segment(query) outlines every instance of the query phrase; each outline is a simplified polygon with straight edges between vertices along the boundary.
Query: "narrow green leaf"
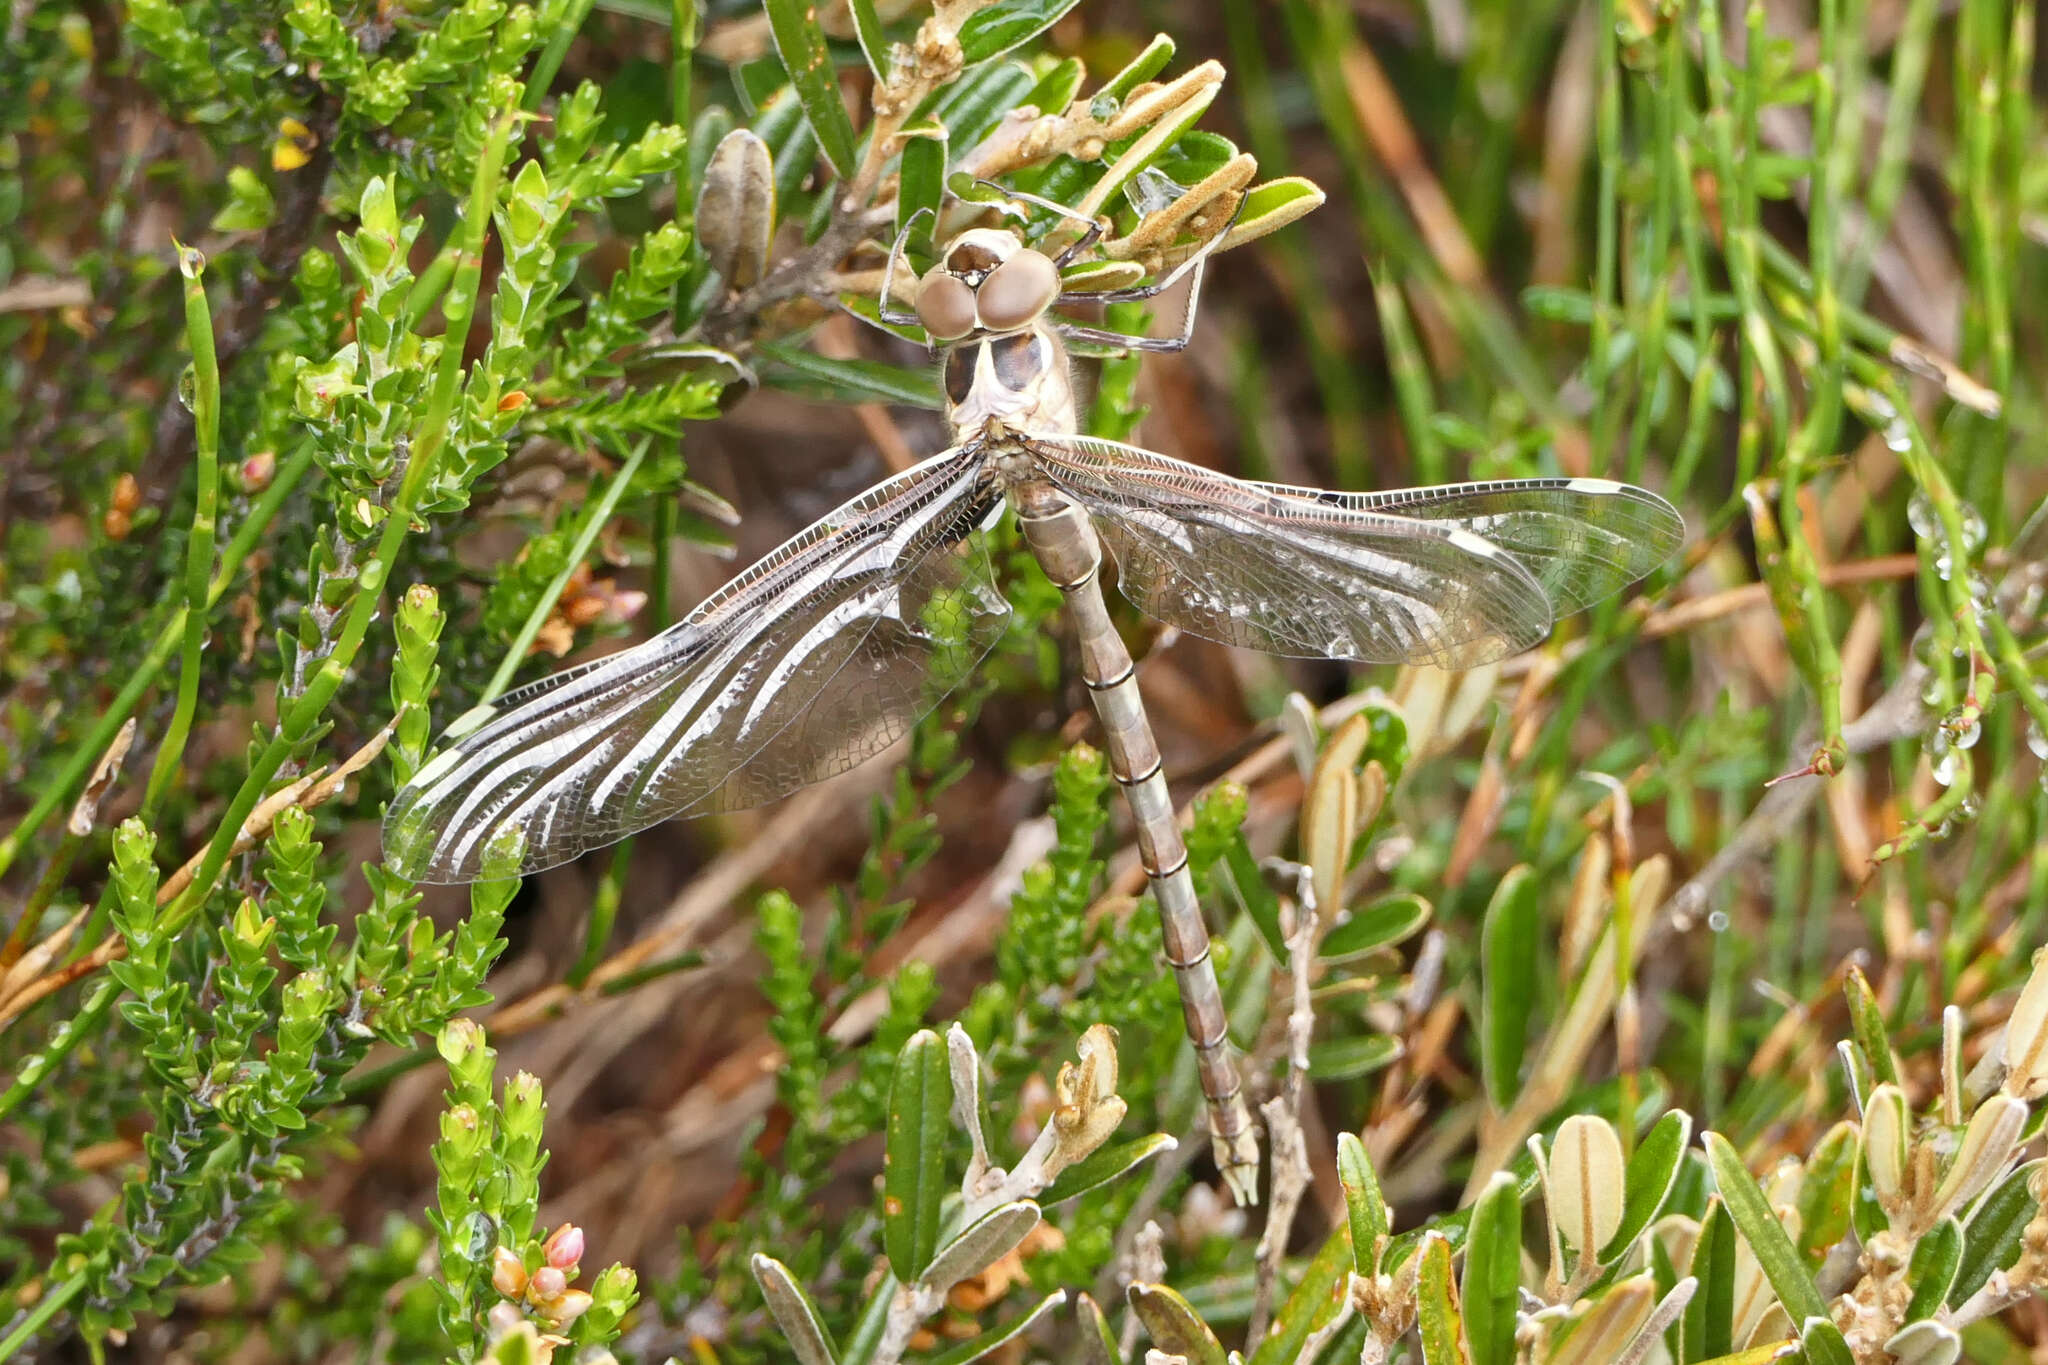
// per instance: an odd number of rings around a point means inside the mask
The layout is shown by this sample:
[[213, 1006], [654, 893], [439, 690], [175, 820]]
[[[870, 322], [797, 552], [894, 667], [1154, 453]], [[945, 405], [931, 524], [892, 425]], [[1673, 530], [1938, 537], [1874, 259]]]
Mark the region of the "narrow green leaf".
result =
[[1421, 930], [1428, 922], [1433, 912], [1429, 901], [1413, 893], [1402, 892], [1383, 896], [1366, 906], [1353, 912], [1326, 935], [1319, 955], [1325, 959], [1338, 960], [1397, 945]]
[[2031, 1176], [2042, 1163], [2038, 1160], [2021, 1165], [1983, 1197], [1968, 1221], [1963, 1252], [1948, 1298], [1950, 1307], [1959, 1306], [1980, 1289], [1995, 1270], [2009, 1268], [2018, 1257], [2023, 1231], [2038, 1209], [2026, 1186]]
[[752, 1272], [763, 1293], [765, 1302], [800, 1365], [835, 1365], [836, 1353], [827, 1330], [810, 1298], [783, 1264], [768, 1255], [756, 1254], [751, 1259]]
[[767, 341], [757, 346], [756, 353], [763, 363], [760, 373], [763, 384], [808, 396], [838, 402], [878, 402], [931, 409], [943, 406], [936, 379], [930, 373], [909, 370], [881, 362], [858, 359], [825, 357], [802, 346]]
[[1024, 43], [1050, 27], [1074, 7], [1078, 0], [996, 0], [969, 17], [960, 27], [958, 36], [964, 61], [970, 66], [990, 60]]
[[1727, 1355], [1732, 1348], [1734, 1301], [1735, 1229], [1721, 1200], [1712, 1199], [1701, 1223], [1688, 1271], [1700, 1284], [1681, 1319], [1681, 1365], [1691, 1365]]
[[818, 24], [815, 7], [810, 0], [764, 0], [778, 55], [821, 148], [840, 178], [850, 177], [855, 169], [855, 140], [852, 125], [840, 93], [824, 34]]
[[1863, 1053], [1876, 1083], [1897, 1083], [1899, 1079], [1897, 1064], [1880, 1007], [1867, 979], [1860, 968], [1851, 966], [1844, 987], [1852, 1028], [1858, 1047]]
[[1126, 1298], [1145, 1327], [1155, 1347], [1170, 1355], [1182, 1356], [1192, 1365], [1227, 1365], [1226, 1354], [1220, 1342], [1183, 1296], [1163, 1284], [1133, 1283], [1128, 1289]]
[[813, 173], [819, 144], [797, 91], [786, 87], [778, 90], [754, 121], [753, 128], [768, 146], [775, 169], [776, 197], [786, 216], [795, 216], [799, 205], [810, 202], [803, 188]]
[[1337, 1165], [1346, 1200], [1354, 1268], [1360, 1275], [1377, 1274], [1377, 1246], [1390, 1230], [1390, 1219], [1375, 1171], [1359, 1136], [1347, 1131], [1338, 1137]]
[[944, 1150], [951, 1131], [949, 1116], [951, 1100], [945, 1048], [936, 1034], [922, 1029], [906, 1043], [897, 1058], [891, 1090], [886, 1137], [884, 1188], [884, 1246], [892, 1268], [901, 1280], [914, 1279], [930, 1263], [938, 1244], [941, 1204], [945, 1193]]
[[1902, 1321], [1909, 1323], [1932, 1317], [1946, 1305], [1961, 1264], [1965, 1240], [1962, 1226], [1952, 1217], [1947, 1217], [1927, 1232], [1914, 1247], [1906, 1276], [1913, 1295]]
[[1474, 1365], [1514, 1365], [1516, 1317], [1522, 1254], [1522, 1215], [1516, 1180], [1506, 1172], [1496, 1172], [1474, 1205], [1465, 1250], [1465, 1261], [1460, 1285], [1464, 1328]]
[[1009, 1323], [944, 1352], [929, 1358], [929, 1365], [964, 1365], [992, 1354], [1009, 1343], [1023, 1337], [1044, 1315], [1065, 1302], [1066, 1290], [1056, 1291], [1042, 1299], [1027, 1313]]
[[[900, 325], [883, 321], [879, 315], [878, 301], [875, 295], [846, 292], [837, 296], [840, 306], [871, 327], [923, 347], [929, 344], [929, 337], [921, 327], [914, 324]], [[933, 380], [931, 396], [937, 398], [937, 384]]]
[[1615, 1264], [1662, 1210], [1673, 1189], [1690, 1139], [1690, 1114], [1680, 1109], [1666, 1113], [1639, 1142], [1626, 1167], [1623, 1217], [1616, 1232], [1599, 1254], [1601, 1265]]
[[1253, 922], [1277, 961], [1285, 962], [1289, 956], [1281, 926], [1279, 898], [1260, 872], [1255, 859], [1239, 830], [1234, 836], [1216, 865], [1214, 875]]
[[1255, 1346], [1250, 1365], [1296, 1365], [1309, 1335], [1329, 1322], [1343, 1309], [1345, 1292], [1353, 1262], [1347, 1229], [1340, 1229], [1326, 1239], [1279, 1310], [1265, 1339]]
[[1319, 1081], [1344, 1080], [1366, 1075], [1390, 1065], [1402, 1055], [1404, 1049], [1400, 1040], [1388, 1035], [1367, 1035], [1332, 1040], [1312, 1045], [1309, 1052], [1309, 1069], [1311, 1077]]
[[942, 92], [933, 114], [945, 127], [952, 145], [970, 146], [981, 140], [1037, 83], [1031, 70], [1018, 61], [1000, 61], [967, 72]]
[[897, 228], [899, 235], [906, 225], [916, 222], [908, 249], [921, 255], [929, 255], [933, 249], [932, 234], [943, 199], [948, 159], [948, 145], [944, 125], [925, 118], [903, 129], [904, 142], [901, 159]]
[[1283, 177], [1252, 187], [1245, 195], [1237, 220], [1223, 246], [1227, 249], [1261, 238], [1297, 220], [1321, 205], [1326, 197], [1321, 187], [1303, 177]]
[[1045, 72], [1023, 101], [1043, 115], [1055, 115], [1064, 112], [1072, 103], [1086, 77], [1085, 65], [1077, 58], [1069, 57], [1054, 64]]
[[870, 69], [878, 82], [885, 82], [890, 75], [889, 44], [872, 0], [850, 0], [850, 7], [855, 25], [857, 40]]
[[1150, 81], [1162, 71], [1175, 55], [1177, 45], [1166, 34], [1157, 34], [1134, 59], [1108, 80], [1094, 98], [1100, 100], [1106, 98], [1121, 102], [1139, 85]]
[[1087, 1292], [1076, 1295], [1076, 1315], [1078, 1319], [1083, 1365], [1125, 1365], [1116, 1335], [1099, 1304]]
[[1177, 1145], [1176, 1140], [1165, 1133], [1155, 1133], [1127, 1143], [1101, 1148], [1080, 1162], [1065, 1169], [1038, 1197], [1038, 1202], [1047, 1209], [1075, 1198], [1112, 1181], [1158, 1154], [1173, 1150]]
[[1702, 1137], [1727, 1211], [1780, 1301], [1795, 1322], [1826, 1317], [1826, 1305], [1783, 1225], [1778, 1222], [1765, 1195], [1735, 1149], [1721, 1134], [1709, 1131]]
[[1510, 869], [1498, 884], [1486, 910], [1482, 930], [1481, 1069], [1485, 1090], [1495, 1109], [1507, 1109], [1519, 1091], [1519, 1074], [1527, 1044], [1541, 969], [1539, 942], [1541, 923], [1537, 876], [1532, 868], [1524, 864]]
[[1416, 1291], [1418, 1303], [1418, 1326], [1424, 1365], [1473, 1365], [1462, 1335], [1457, 1294], [1452, 1278], [1452, 1253], [1448, 1242], [1440, 1238], [1429, 1238], [1423, 1248]]
[[972, 1275], [977, 1274], [1014, 1250], [1042, 1221], [1041, 1209], [1033, 1200], [1016, 1200], [989, 1211], [940, 1248], [918, 1275], [920, 1280], [935, 1288], [947, 1289]]
[[1061, 274], [1061, 288], [1071, 291], [1104, 291], [1129, 287], [1141, 282], [1147, 273], [1142, 265], [1129, 261], [1101, 259], [1080, 261], [1063, 268]]
[[1857, 1168], [1858, 1132], [1856, 1125], [1846, 1121], [1836, 1124], [1814, 1146], [1805, 1163], [1796, 1201], [1799, 1216], [1800, 1235], [1798, 1246], [1809, 1264], [1818, 1266], [1828, 1250], [1848, 1235]]
[[1840, 1328], [1827, 1316], [1806, 1319], [1801, 1328], [1801, 1344], [1806, 1365], [1855, 1365], [1855, 1359]]

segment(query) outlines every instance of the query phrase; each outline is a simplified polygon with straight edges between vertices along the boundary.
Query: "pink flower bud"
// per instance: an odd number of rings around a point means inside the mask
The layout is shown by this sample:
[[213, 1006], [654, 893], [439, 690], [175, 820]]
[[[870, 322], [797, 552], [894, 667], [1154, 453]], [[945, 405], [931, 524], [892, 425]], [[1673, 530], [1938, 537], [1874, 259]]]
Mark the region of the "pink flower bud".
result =
[[585, 1249], [585, 1236], [579, 1226], [569, 1223], [564, 1223], [555, 1229], [543, 1244], [543, 1256], [549, 1266], [564, 1271], [571, 1271], [579, 1264]]
[[545, 1306], [561, 1296], [567, 1289], [567, 1280], [563, 1271], [556, 1267], [544, 1265], [533, 1273], [527, 1285], [527, 1299], [536, 1306]]

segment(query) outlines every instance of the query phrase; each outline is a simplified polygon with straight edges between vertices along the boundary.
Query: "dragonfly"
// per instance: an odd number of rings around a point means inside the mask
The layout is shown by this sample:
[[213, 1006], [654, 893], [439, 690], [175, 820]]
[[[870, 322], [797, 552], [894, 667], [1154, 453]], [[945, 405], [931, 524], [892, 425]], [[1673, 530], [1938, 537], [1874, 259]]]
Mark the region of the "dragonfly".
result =
[[[1187, 855], [1131, 655], [1114, 625], [1101, 584], [1106, 549], [1121, 593], [1146, 615], [1194, 636], [1277, 655], [1462, 669], [1498, 660], [1539, 644], [1557, 619], [1607, 597], [1661, 565], [1684, 537], [1680, 515], [1655, 493], [1606, 479], [1557, 477], [1378, 492], [1337, 492], [1241, 479], [1079, 430], [1068, 341], [1166, 351], [1186, 344], [1206, 247], [1157, 283], [1077, 296], [1063, 288], [1060, 267], [1082, 243], [1054, 257], [1008, 226], [963, 229], [911, 289], [912, 311], [894, 315], [893, 278], [882, 289], [884, 319], [919, 322], [939, 349], [950, 446], [832, 511], [713, 593], [684, 619], [646, 642], [511, 691], [464, 716], [388, 809], [383, 834], [388, 865], [414, 882], [466, 882], [484, 875], [487, 851], [515, 831], [522, 874], [559, 864], [665, 820], [757, 806], [848, 770], [889, 748], [969, 675], [1007, 630], [1007, 606], [983, 534], [1008, 510], [1063, 601], [1113, 773], [1129, 807], [1196, 1058], [1216, 1166], [1239, 1203], [1256, 1203], [1259, 1151]], [[1129, 336], [1072, 321], [1053, 310], [1062, 303], [1151, 297], [1192, 268], [1188, 315], [1178, 337]]]

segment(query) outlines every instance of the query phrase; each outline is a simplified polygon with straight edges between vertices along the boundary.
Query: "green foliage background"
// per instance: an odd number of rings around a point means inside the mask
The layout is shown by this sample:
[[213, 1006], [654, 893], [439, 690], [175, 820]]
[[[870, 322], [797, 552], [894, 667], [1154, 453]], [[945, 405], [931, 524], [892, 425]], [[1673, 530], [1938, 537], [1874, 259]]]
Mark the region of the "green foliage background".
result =
[[[927, 150], [864, 180], [875, 92], [928, 10], [889, 4], [400, 3], [25, 2], [0, 17], [0, 813], [0, 1359], [515, 1359], [551, 1346], [649, 1359], [786, 1359], [750, 1257], [781, 1261], [850, 1359], [872, 1359], [886, 1218], [875, 1187], [900, 1061], [951, 1019], [973, 1040], [998, 1165], [1028, 1146], [1084, 1028], [1118, 1029], [1128, 1137], [1196, 1132], [1198, 1105], [1170, 979], [1063, 653], [1055, 593], [1008, 538], [995, 539], [1013, 630], [900, 756], [767, 812], [671, 827], [542, 878], [427, 894], [377, 866], [376, 815], [455, 715], [572, 650], [668, 622], [743, 561], [942, 437], [920, 349], [851, 322], [900, 213], [939, 184]], [[1286, 1086], [1290, 881], [1259, 860], [1297, 857], [1342, 916], [1321, 943], [1298, 1113], [1311, 1179], [1290, 1240], [1219, 1208], [1197, 1141], [1058, 1207], [1022, 1263], [1035, 1287], [1120, 1296], [1132, 1266], [1185, 1297], [1137, 1296], [1148, 1339], [1190, 1357], [1357, 1358], [1386, 1323], [1405, 1358], [1503, 1360], [1546, 1250], [1527, 1139], [1580, 1112], [1612, 1119], [1631, 1158], [1680, 1133], [1671, 1171], [1603, 1269], [1562, 1298], [1537, 1359], [1555, 1359], [1619, 1283], [1754, 1257], [1807, 1356], [1866, 1359], [1848, 1264], [1887, 1227], [1857, 1124], [1876, 1085], [1898, 1083], [1945, 1154], [2000, 1083], [2001, 1032], [2048, 919], [2041, 298], [2048, 180], [2032, 0], [1691, 3], [1003, 3], [949, 5], [966, 56], [915, 129], [956, 168], [1021, 105], [1106, 119], [1215, 58], [1229, 78], [1143, 157], [1187, 185], [1249, 150], [1275, 212], [1311, 177], [1329, 205], [1214, 262], [1189, 353], [1100, 363], [1094, 426], [1240, 475], [1351, 488], [1565, 473], [1648, 483], [1683, 508], [1693, 533], [1684, 559], [1528, 658], [1465, 680], [1233, 656], [1195, 641], [1163, 642], [1144, 671], [1258, 1089]], [[2039, 1315], [1963, 1312], [1999, 1270], [2026, 1300], [2037, 1193], [2001, 1181], [1932, 1219], [1891, 1211], [1916, 1267], [1900, 1300], [1987, 1362], [2041, 1347]], [[728, 290], [691, 219], [715, 144], [744, 125], [772, 152], [780, 275]], [[1036, 1298], [994, 1273], [932, 1315], [914, 1357], [1016, 1322]], [[1011, 185], [1078, 203], [1135, 139], [1015, 166]], [[1116, 1349], [1066, 1305], [1002, 1349], [1055, 1360]], [[557, 1295], [533, 1289], [567, 1220], [610, 1268]], [[1748, 1344], [1697, 1308], [1656, 1349], [1701, 1361]], [[1650, 1212], [1686, 1226], [1651, 1249]]]

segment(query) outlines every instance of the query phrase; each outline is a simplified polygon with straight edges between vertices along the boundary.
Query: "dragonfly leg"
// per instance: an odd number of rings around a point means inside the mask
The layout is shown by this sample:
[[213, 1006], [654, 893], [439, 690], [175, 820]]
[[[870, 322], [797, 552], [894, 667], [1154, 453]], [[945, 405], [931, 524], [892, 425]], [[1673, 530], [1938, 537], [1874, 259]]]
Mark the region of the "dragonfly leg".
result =
[[894, 276], [899, 260], [907, 260], [906, 247], [919, 219], [932, 213], [930, 209], [919, 209], [904, 225], [892, 244], [885, 266], [884, 276], [878, 300], [878, 313], [882, 320], [893, 325], [918, 325], [920, 321], [914, 310], [899, 310], [894, 307]]
[[1100, 547], [1086, 512], [1078, 506], [1027, 497], [1019, 498], [1019, 524], [1048, 575], [1061, 588], [1079, 639], [1082, 673], [1103, 724], [1111, 769], [1133, 813], [1141, 862], [1151, 880], [1161, 918], [1166, 960], [1174, 973], [1206, 1103], [1213, 1150], [1224, 1181], [1239, 1205], [1257, 1203], [1258, 1141], [1228, 1036], [1226, 1010], [1210, 951], [1210, 941], [1188, 869], [1188, 857], [1163, 774], [1161, 757], [1136, 685], [1134, 663], [1110, 620], [1099, 582]]

